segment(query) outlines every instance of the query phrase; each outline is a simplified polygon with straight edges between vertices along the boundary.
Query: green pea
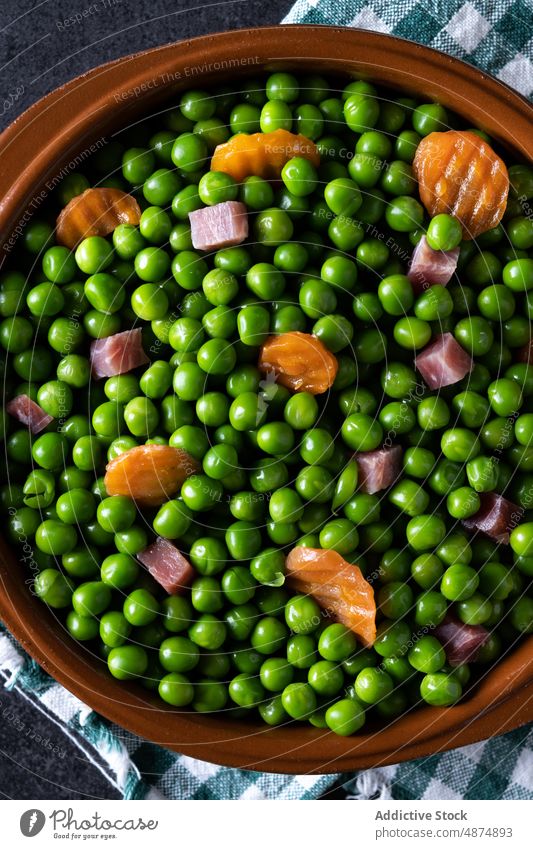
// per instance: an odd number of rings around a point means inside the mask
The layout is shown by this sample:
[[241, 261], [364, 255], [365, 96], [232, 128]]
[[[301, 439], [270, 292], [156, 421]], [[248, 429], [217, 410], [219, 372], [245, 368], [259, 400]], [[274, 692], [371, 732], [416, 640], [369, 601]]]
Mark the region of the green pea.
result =
[[467, 462], [466, 469], [469, 485], [477, 492], [486, 492], [494, 490], [496, 488], [498, 476], [498, 469], [492, 457], [479, 455], [479, 456]]
[[231, 524], [228, 528], [225, 535], [225, 539], [227, 547], [232, 557], [236, 560], [246, 560], [256, 556], [261, 549], [261, 536], [260, 532], [252, 522], [242, 521], [238, 521]]
[[303, 281], [299, 291], [299, 303], [302, 310], [308, 317], [315, 320], [332, 313], [335, 309], [337, 304], [337, 298], [333, 289], [328, 284], [314, 278], [310, 278]]
[[66, 554], [72, 551], [75, 547], [78, 539], [76, 531], [72, 526], [66, 526], [63, 522], [52, 519], [45, 519], [37, 528], [35, 532], [35, 541], [39, 550], [46, 554], [57, 556]]
[[463, 348], [473, 357], [481, 356], [487, 353], [490, 349], [494, 340], [494, 334], [491, 326], [486, 319], [476, 316], [473, 316], [462, 319], [456, 324], [454, 334], [456, 339]]
[[422, 554], [413, 560], [411, 567], [411, 574], [414, 580], [422, 589], [427, 590], [434, 588], [441, 578], [443, 573], [443, 565], [440, 559], [434, 554]]
[[533, 633], [533, 599], [527, 596], [517, 600], [513, 605], [510, 616], [512, 626], [520, 633], [529, 634]]
[[68, 629], [71, 635], [76, 639], [82, 641], [88, 641], [93, 639], [99, 634], [99, 626], [96, 620], [87, 616], [81, 616], [74, 611], [70, 611], [67, 616], [66, 623]]
[[193, 686], [187, 677], [177, 672], [173, 672], [168, 674], [161, 678], [158, 685], [158, 693], [162, 700], [175, 707], [183, 707], [193, 701], [194, 697], [194, 690]]
[[189, 639], [200, 648], [211, 651], [215, 651], [223, 645], [226, 637], [226, 627], [223, 621], [222, 621], [213, 614], [202, 614], [191, 626], [188, 630]]
[[74, 488], [59, 496], [56, 503], [56, 511], [59, 519], [67, 524], [81, 524], [90, 521], [95, 514], [96, 506], [94, 495], [86, 490]]
[[522, 404], [522, 393], [518, 384], [514, 381], [507, 378], [499, 378], [490, 384], [487, 391], [489, 401], [492, 408], [497, 415], [504, 417], [511, 416], [519, 410]]
[[101, 579], [103, 583], [115, 589], [123, 590], [132, 586], [136, 581], [139, 575], [139, 566], [134, 557], [126, 553], [115, 553], [109, 555], [102, 561], [101, 570]]
[[285, 422], [271, 422], [260, 427], [257, 432], [257, 443], [260, 449], [266, 453], [276, 456], [286, 455], [291, 451], [295, 443], [295, 438], [291, 427]]
[[148, 665], [148, 657], [146, 652], [143, 648], [133, 645], [123, 645], [115, 648], [112, 648], [108, 656], [108, 664], [109, 670], [114, 677], [120, 680], [127, 680], [141, 677], [146, 672]]
[[526, 522], [519, 525], [512, 530], [510, 536], [510, 545], [515, 554], [521, 557], [527, 557], [533, 554], [533, 522]]
[[115, 648], [124, 644], [131, 632], [131, 626], [120, 611], [110, 611], [103, 614], [100, 620], [99, 629], [99, 634], [103, 643], [111, 648]]
[[446, 615], [447, 607], [447, 601], [441, 593], [433, 590], [429, 590], [419, 595], [416, 602], [415, 619], [416, 624], [421, 627], [435, 627], [440, 624]]
[[423, 551], [434, 548], [444, 539], [446, 531], [444, 523], [441, 519], [436, 516], [428, 515], [420, 515], [411, 519], [408, 524], [406, 530], [407, 538], [409, 543], [415, 551]]
[[119, 531], [126, 530], [133, 524], [136, 516], [136, 509], [132, 500], [125, 496], [112, 496], [103, 499], [97, 507], [97, 519], [99, 524], [103, 530], [109, 533], [115, 533]]
[[510, 289], [515, 292], [525, 292], [533, 288], [533, 260], [526, 258], [520, 258], [507, 263], [504, 267], [502, 273], [503, 283]]
[[376, 449], [380, 445], [383, 438], [383, 430], [378, 421], [365, 414], [359, 413], [354, 413], [346, 418], [342, 426], [342, 436], [347, 445], [355, 451], [371, 451]]
[[418, 516], [424, 512], [428, 506], [429, 502], [429, 495], [425, 492], [423, 488], [413, 481], [405, 479], [398, 482], [391, 490], [388, 497], [390, 502], [403, 512], [412, 517]]
[[444, 432], [441, 439], [441, 449], [446, 458], [455, 462], [466, 462], [477, 456], [480, 452], [480, 447], [479, 440], [475, 433], [464, 428], [453, 428]]
[[354, 333], [354, 328], [352, 324], [348, 319], [341, 315], [324, 315], [313, 325], [313, 333], [331, 352], [337, 353], [351, 344]]
[[263, 107], [260, 114], [260, 126], [261, 132], [266, 133], [274, 132], [281, 129], [290, 131], [292, 124], [292, 113], [290, 108], [284, 101], [267, 101]]
[[72, 604], [76, 613], [84, 616], [97, 617], [109, 607], [111, 600], [111, 592], [110, 588], [100, 581], [94, 581], [81, 584], [74, 591], [72, 597]]
[[318, 646], [318, 650], [321, 656], [326, 660], [336, 662], [344, 660], [350, 656], [355, 652], [357, 646], [357, 642], [353, 633], [340, 623], [335, 623], [326, 627], [320, 635]]
[[71, 605], [72, 594], [74, 586], [71, 580], [55, 569], [50, 568], [42, 570], [36, 577], [34, 583], [34, 593], [49, 606], [56, 609], [64, 608]]
[[288, 715], [292, 718], [298, 720], [303, 720], [308, 718], [316, 709], [317, 705], [317, 701], [315, 693], [311, 686], [302, 682], [289, 684], [285, 687], [281, 696], [283, 707]]
[[429, 323], [418, 318], [412, 317], [405, 317], [398, 320], [394, 326], [393, 333], [395, 341], [403, 348], [411, 350], [417, 350], [424, 347], [429, 341], [431, 337], [431, 327]]
[[474, 595], [479, 583], [478, 574], [473, 568], [465, 564], [455, 563], [444, 572], [440, 586], [440, 590], [443, 596], [449, 600], [455, 602], [467, 599]]
[[462, 687], [458, 680], [454, 677], [443, 672], [438, 672], [425, 675], [420, 685], [420, 693], [423, 700], [432, 705], [439, 706], [448, 706], [453, 704], [459, 700], [462, 694]]
[[45, 508], [51, 505], [54, 499], [55, 493], [55, 483], [54, 476], [48, 471], [37, 469], [29, 473], [22, 490], [23, 494], [23, 501], [26, 506], [30, 508], [40, 509]]
[[363, 703], [372, 705], [377, 703], [388, 696], [393, 691], [393, 681], [388, 673], [378, 667], [369, 667], [360, 671], [355, 680], [355, 692], [357, 696]]

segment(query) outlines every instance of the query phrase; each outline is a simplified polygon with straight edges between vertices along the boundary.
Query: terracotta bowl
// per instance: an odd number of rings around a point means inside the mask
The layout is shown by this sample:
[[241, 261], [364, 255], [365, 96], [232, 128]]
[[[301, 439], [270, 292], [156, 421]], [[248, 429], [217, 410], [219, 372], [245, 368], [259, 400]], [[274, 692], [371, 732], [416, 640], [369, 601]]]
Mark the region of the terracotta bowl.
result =
[[[233, 82], [261, 71], [284, 68], [368, 77], [393, 89], [443, 103], [486, 131], [523, 161], [533, 154], [533, 106], [504, 85], [458, 60], [410, 42], [364, 31], [337, 28], [290, 26], [232, 32], [161, 47], [100, 66], [48, 95], [17, 119], [0, 137], [0, 221], [3, 244], [21, 232], [25, 210], [38, 212], [44, 186], [104, 136], [146, 114], [157, 112], [158, 105], [186, 88]], [[72, 640], [52, 613], [32, 596], [25, 581], [28, 576], [7, 544], [0, 543], [0, 616], [27, 651], [49, 673], [90, 706], [114, 722], [169, 749], [217, 763], [261, 770], [293, 773], [342, 771], [391, 763], [451, 748], [502, 733], [533, 719], [533, 675], [530, 664], [533, 639], [524, 640], [475, 686], [458, 706], [446, 709], [423, 707], [412, 711], [387, 726], [347, 739], [295, 723], [272, 729], [254, 722], [168, 709], [139, 686], [119, 684], [107, 672], [106, 665]]]

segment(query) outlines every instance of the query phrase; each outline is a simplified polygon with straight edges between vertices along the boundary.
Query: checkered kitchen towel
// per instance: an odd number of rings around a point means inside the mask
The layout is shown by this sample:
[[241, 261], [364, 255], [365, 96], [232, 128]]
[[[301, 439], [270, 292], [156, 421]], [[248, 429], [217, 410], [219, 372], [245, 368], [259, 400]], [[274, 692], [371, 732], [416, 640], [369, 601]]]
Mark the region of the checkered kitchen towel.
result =
[[530, 0], [428, 0], [297, 0], [283, 23], [330, 24], [357, 27], [411, 39], [456, 56], [487, 71], [528, 97], [533, 96], [533, 4]]
[[[489, 741], [407, 763], [343, 776], [273, 775], [225, 768], [171, 753], [141, 739], [105, 721], [49, 677], [16, 644], [0, 626], [0, 672], [7, 687], [14, 687], [33, 705], [57, 724], [127, 799], [157, 798], [194, 799], [309, 799], [319, 796], [335, 783], [342, 782], [352, 799], [533, 799], [533, 729], [525, 727]], [[533, 95], [533, 8], [530, 0], [488, 0], [472, 2], [452, 0], [298, 0], [284, 22], [349, 25], [412, 38], [465, 59], [489, 71], [527, 96]]]

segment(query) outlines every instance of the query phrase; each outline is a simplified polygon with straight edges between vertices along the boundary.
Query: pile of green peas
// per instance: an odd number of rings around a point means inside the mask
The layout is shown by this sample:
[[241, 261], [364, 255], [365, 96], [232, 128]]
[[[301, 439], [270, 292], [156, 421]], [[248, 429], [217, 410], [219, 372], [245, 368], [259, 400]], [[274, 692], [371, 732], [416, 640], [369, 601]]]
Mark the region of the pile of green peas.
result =
[[[357, 79], [343, 86], [319, 76], [277, 72], [231, 89], [189, 90], [163, 113], [125, 131], [95, 154], [84, 170], [65, 177], [40, 218], [30, 220], [0, 280], [0, 340], [6, 400], [25, 393], [55, 420], [38, 436], [2, 413], [3, 465], [0, 498], [13, 544], [30, 548], [35, 594], [61, 616], [69, 633], [102, 657], [117, 680], [135, 679], [173, 707], [246, 716], [256, 711], [269, 726], [302, 720], [345, 736], [360, 730], [369, 716], [386, 723], [418, 702], [449, 706], [459, 699], [472, 674], [471, 665], [448, 666], [444, 647], [432, 632], [450, 611], [466, 625], [483, 625], [491, 634], [476, 659], [482, 673], [533, 628], [533, 366], [519, 360], [518, 351], [530, 342], [533, 294], [533, 169], [520, 163], [510, 165], [511, 191], [503, 222], [473, 242], [463, 242], [459, 223], [448, 214], [429, 219], [419, 199], [411, 165], [419, 141], [430, 133], [464, 125], [439, 105], [395, 96]], [[372, 648], [362, 647], [356, 636], [309, 596], [294, 593], [285, 582], [285, 554], [297, 545], [332, 550], [360, 568], [375, 588], [379, 632]], [[175, 497], [157, 509], [139, 509], [130, 498], [107, 495], [103, 479], [106, 463], [133, 446], [164, 443], [185, 450], [202, 465]], [[288, 161], [277, 184], [252, 174], [239, 185], [229, 175], [208, 170], [213, 149], [238, 133], [271, 132], [281, 128], [313, 139], [322, 157], [318, 168], [299, 156]], [[270, 334], [313, 332], [338, 359], [337, 380], [325, 395], [292, 392], [257, 369], [260, 347]], [[64, 204], [90, 186], [118, 187], [134, 195], [142, 209], [139, 227], [121, 223], [108, 238], [89, 236], [72, 252], [54, 242], [54, 220]], [[193, 248], [188, 213], [229, 200], [242, 200], [249, 211], [250, 237], [245, 244], [204, 253]], [[438, 392], [429, 391], [413, 368], [414, 355], [442, 332], [451, 332], [476, 363], [470, 376]], [[100, 381], [90, 379], [89, 343], [135, 326], [141, 327], [150, 365]], [[173, 541], [197, 570], [189, 592], [169, 597], [142, 567], [136, 557], [157, 535]], [[405, 273], [414, 247], [424, 233], [433, 250], [460, 249], [458, 274], [447, 287], [431, 286], [416, 296]], [[523, 510], [506, 546], [462, 527], [490, 491], [506, 496]], [[354, 452], [375, 450], [386, 444], [403, 446], [402, 475], [389, 489], [372, 495], [360, 491]]]

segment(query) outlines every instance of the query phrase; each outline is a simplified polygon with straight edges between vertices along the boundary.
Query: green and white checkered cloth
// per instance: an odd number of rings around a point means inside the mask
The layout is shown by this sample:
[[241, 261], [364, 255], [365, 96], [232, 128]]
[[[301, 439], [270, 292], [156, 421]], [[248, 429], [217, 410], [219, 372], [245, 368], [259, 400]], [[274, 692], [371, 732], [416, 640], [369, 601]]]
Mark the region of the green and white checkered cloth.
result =
[[[524, 727], [498, 738], [407, 763], [347, 775], [324, 776], [268, 774], [225, 768], [168, 752], [104, 720], [48, 676], [37, 664], [30, 659], [0, 625], [0, 672], [7, 687], [14, 688], [64, 731], [126, 799], [162, 798], [179, 799], [314, 799], [334, 784], [342, 782], [352, 799], [533, 799], [533, 727]], [[355, 26], [414, 39], [467, 60], [490, 72], [528, 97], [533, 94], [533, 7], [530, 0], [465, 1], [457, 0], [342, 0], [298, 0], [284, 21]]]
[[424, 0], [321, 0], [297, 0], [283, 23], [332, 24], [361, 28], [411, 39], [453, 55], [487, 71], [528, 97], [533, 94], [533, 6], [530, 0]]

